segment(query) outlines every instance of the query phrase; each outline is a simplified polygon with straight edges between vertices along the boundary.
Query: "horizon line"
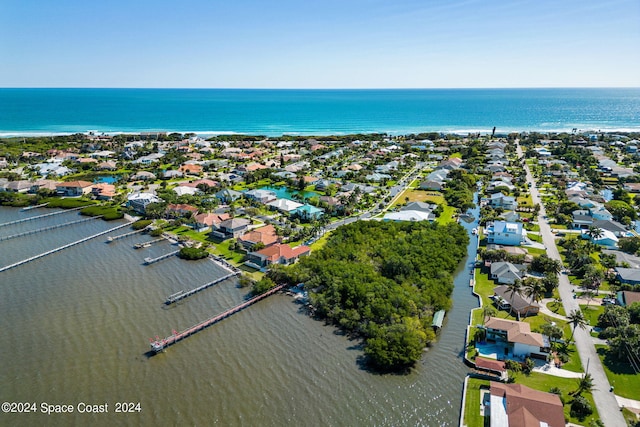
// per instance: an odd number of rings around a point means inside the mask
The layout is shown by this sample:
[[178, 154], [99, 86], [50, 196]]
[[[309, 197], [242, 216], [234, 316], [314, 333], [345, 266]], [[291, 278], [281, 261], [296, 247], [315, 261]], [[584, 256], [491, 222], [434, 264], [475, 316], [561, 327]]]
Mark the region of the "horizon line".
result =
[[116, 86], [110, 87], [88, 86], [8, 86], [8, 87], [0, 86], [1, 90], [12, 89], [103, 89], [107, 90], [112, 89], [119, 90], [123, 89], [140, 90], [266, 90], [276, 90], [280, 91], [293, 90], [319, 91], [326, 90], [339, 91], [343, 90], [346, 91], [387, 90], [391, 91], [396, 90], [505, 90], [524, 89], [528, 90], [545, 89], [640, 89], [640, 86], [524, 86], [502, 87], [365, 87], [361, 88], [335, 87], [320, 88], [306, 87], [293, 87], [289, 88], [283, 87], [138, 87]]

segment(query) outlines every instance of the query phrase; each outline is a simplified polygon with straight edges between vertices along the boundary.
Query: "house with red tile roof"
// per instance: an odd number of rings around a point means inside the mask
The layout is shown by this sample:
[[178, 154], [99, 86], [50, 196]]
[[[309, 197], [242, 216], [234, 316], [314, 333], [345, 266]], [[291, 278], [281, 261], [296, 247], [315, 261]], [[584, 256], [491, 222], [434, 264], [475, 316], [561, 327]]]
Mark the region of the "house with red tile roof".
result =
[[221, 223], [229, 219], [230, 219], [230, 215], [225, 213], [226, 214], [206, 213], [201, 213], [194, 216], [195, 224], [195, 228], [200, 232], [214, 229], [218, 229]]
[[176, 217], [190, 215], [196, 216], [198, 212], [198, 208], [194, 206], [186, 204], [170, 204], [166, 206], [165, 214], [169, 217]]
[[247, 249], [251, 249], [255, 244], [262, 243], [266, 247], [270, 246], [281, 241], [281, 239], [276, 233], [275, 227], [272, 225], [265, 225], [267, 226], [259, 227], [249, 231], [238, 238], [238, 241]]
[[548, 338], [539, 333], [532, 332], [528, 323], [492, 317], [485, 323], [487, 341], [506, 342], [509, 355], [522, 358], [529, 357], [546, 360], [550, 351], [550, 343]]
[[115, 185], [106, 183], [100, 183], [93, 185], [91, 191], [94, 197], [99, 200], [112, 200], [116, 195], [116, 189]]
[[490, 392], [481, 399], [485, 409], [485, 414], [489, 414], [491, 426], [528, 427], [565, 427], [565, 421], [562, 403], [558, 395], [532, 389], [521, 384], [507, 384], [491, 381], [490, 386]]
[[280, 264], [287, 265], [295, 263], [300, 257], [310, 255], [311, 249], [307, 246], [303, 245], [293, 248], [287, 244], [282, 244], [278, 243], [258, 251], [249, 253], [249, 261], [261, 267], [265, 267], [272, 264]]

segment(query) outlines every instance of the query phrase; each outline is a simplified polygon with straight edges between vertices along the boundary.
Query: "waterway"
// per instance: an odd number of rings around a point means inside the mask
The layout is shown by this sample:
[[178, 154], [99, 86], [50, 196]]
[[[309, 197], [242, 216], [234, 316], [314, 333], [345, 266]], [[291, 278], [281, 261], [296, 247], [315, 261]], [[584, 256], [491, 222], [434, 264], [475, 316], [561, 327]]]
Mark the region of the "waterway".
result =
[[[226, 273], [209, 260], [189, 262], [173, 257], [150, 266], [143, 265], [144, 257], [154, 257], [175, 249], [168, 241], [135, 251], [133, 244], [153, 238], [139, 234], [110, 243], [103, 236], [0, 274], [0, 316], [4, 330], [0, 336], [0, 401], [28, 402], [56, 404], [109, 404], [107, 414], [0, 414], [1, 425], [105, 425], [340, 426], [368, 425], [387, 426], [457, 426], [464, 375], [468, 372], [461, 359], [464, 349], [464, 333], [470, 309], [478, 305], [469, 288], [468, 259], [463, 262], [455, 280], [454, 305], [447, 317], [439, 339], [409, 375], [379, 375], [365, 371], [357, 361], [362, 354], [360, 343], [337, 333], [335, 329], [307, 316], [289, 296], [275, 295], [179, 343], [156, 356], [146, 357], [149, 338], [183, 329], [241, 302], [247, 292], [230, 279], [168, 308], [163, 303], [169, 294], [206, 283]], [[119, 225], [97, 220], [0, 242], [0, 267]], [[78, 219], [78, 213], [72, 212], [0, 228], [0, 237]], [[47, 208], [28, 211], [0, 207], [0, 223], [50, 212]], [[116, 402], [140, 402], [140, 412], [115, 414]], [[468, 251], [475, 256], [475, 239], [472, 235]], [[462, 224], [470, 232], [475, 222]], [[128, 232], [127, 227], [109, 235]]]

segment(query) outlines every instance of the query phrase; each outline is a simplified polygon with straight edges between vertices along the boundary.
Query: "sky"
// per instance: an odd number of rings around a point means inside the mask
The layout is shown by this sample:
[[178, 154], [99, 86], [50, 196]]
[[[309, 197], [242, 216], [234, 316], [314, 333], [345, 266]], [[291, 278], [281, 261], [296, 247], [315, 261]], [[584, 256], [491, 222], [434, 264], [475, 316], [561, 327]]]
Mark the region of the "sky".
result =
[[479, 88], [530, 87], [640, 87], [640, 0], [294, 0], [104, 0], [0, 0], [0, 87], [76, 87], [231, 88]]

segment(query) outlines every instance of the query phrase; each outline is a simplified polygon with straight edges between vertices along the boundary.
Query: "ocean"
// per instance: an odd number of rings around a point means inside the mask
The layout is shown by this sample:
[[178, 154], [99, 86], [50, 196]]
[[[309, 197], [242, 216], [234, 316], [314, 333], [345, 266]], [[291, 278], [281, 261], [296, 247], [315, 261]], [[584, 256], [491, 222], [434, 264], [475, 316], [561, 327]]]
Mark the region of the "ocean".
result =
[[[170, 336], [173, 329], [180, 331], [242, 302], [248, 292], [230, 278], [170, 307], [164, 306], [165, 297], [183, 289], [187, 290], [218, 278], [226, 273], [210, 260], [186, 261], [173, 257], [151, 265], [143, 265], [145, 257], [156, 257], [176, 249], [170, 242], [155, 243], [150, 248], [134, 249], [134, 245], [154, 238], [138, 234], [108, 243], [106, 237], [121, 235], [131, 230], [126, 227], [0, 273], [0, 314], [3, 330], [0, 334], [0, 402], [18, 402], [36, 406], [36, 413], [0, 413], [0, 425], [81, 425], [104, 426], [120, 425], [267, 426], [458, 426], [463, 380], [468, 371], [463, 362], [465, 332], [470, 310], [479, 304], [469, 288], [468, 260], [475, 258], [477, 238], [471, 237], [468, 259], [462, 262], [454, 282], [453, 304], [437, 340], [409, 375], [382, 375], [366, 371], [359, 362], [362, 354], [361, 342], [342, 335], [334, 327], [312, 318], [289, 296], [276, 294], [168, 348], [165, 352], [148, 358], [149, 338]], [[13, 221], [53, 212], [44, 208], [26, 211], [0, 206], [0, 268], [88, 236], [113, 228], [125, 222], [95, 220], [26, 235], [20, 234], [78, 220], [78, 212], [68, 212], [24, 222]], [[44, 415], [42, 405], [73, 405], [74, 413]], [[80, 404], [108, 405], [109, 413], [78, 413]], [[115, 413], [117, 403], [133, 402], [134, 413]], [[462, 224], [470, 231], [478, 223]]]
[[495, 127], [498, 133], [529, 131], [598, 131], [640, 131], [640, 88], [582, 89], [428, 89], [402, 90], [282, 90], [222, 89], [12, 89], [0, 89], [0, 136], [45, 135], [93, 131], [101, 133], [130, 133], [150, 131], [193, 132], [200, 135], [227, 134], [246, 134], [276, 136], [285, 134], [316, 135], [366, 133], [380, 132], [393, 135], [435, 131], [452, 133], [489, 132]]

